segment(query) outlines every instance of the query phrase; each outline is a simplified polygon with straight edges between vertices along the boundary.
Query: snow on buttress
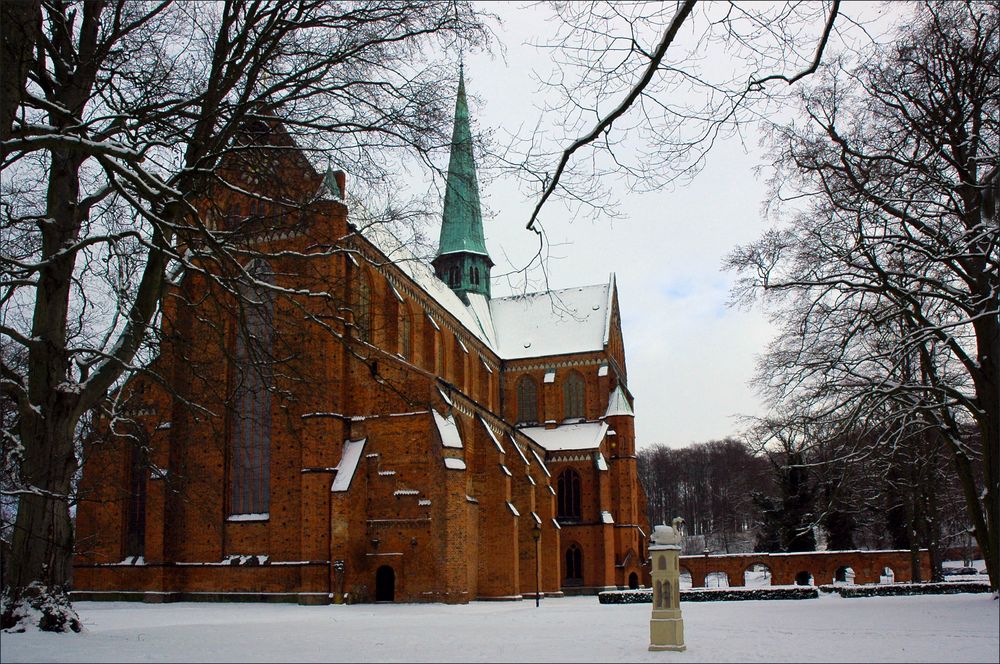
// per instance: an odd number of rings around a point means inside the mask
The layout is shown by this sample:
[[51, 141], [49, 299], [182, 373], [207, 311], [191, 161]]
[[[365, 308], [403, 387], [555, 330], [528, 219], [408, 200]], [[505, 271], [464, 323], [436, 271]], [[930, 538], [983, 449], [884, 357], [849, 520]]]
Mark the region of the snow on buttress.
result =
[[495, 445], [498, 451], [502, 454], [504, 453], [504, 449], [497, 437], [490, 427], [486, 422], [481, 416], [477, 416], [484, 429], [485, 429], [489, 437]]
[[444, 460], [445, 467], [449, 469], [460, 470], [465, 470], [466, 466], [465, 462], [461, 459], [446, 457]]
[[364, 438], [357, 441], [345, 441], [341, 460], [337, 467], [337, 473], [331, 486], [331, 492], [343, 492], [348, 490], [358, 465], [366, 440]]
[[461, 449], [463, 446], [454, 418], [450, 415], [446, 418], [439, 414], [437, 411], [432, 409], [434, 419], [441, 437], [442, 443], [444, 447]]

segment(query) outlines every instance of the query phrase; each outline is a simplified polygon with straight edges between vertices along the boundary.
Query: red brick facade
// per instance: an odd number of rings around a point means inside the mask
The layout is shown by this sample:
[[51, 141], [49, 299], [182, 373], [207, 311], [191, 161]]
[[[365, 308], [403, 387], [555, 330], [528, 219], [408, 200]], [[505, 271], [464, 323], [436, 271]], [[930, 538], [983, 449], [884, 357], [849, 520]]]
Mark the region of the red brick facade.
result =
[[[504, 358], [398, 264], [349, 226], [345, 204], [321, 199], [285, 228], [269, 226], [246, 239], [247, 248], [265, 252], [277, 289], [272, 322], [274, 367], [268, 412], [267, 513], [233, 515], [234, 423], [239, 418], [236, 338], [246, 311], [219, 284], [226, 267], [193, 259], [213, 280], [190, 268], [164, 297], [163, 338], [151, 375], [135, 379], [118, 395], [126, 418], [100, 422], [100, 433], [87, 448], [78, 511], [74, 588], [94, 598], [104, 592], [151, 601], [220, 596], [312, 602], [374, 600], [464, 602], [479, 598], [517, 598], [535, 593], [536, 533], [541, 592], [591, 591], [647, 580], [645, 498], [637, 477], [632, 415], [605, 416], [610, 396], [619, 386], [627, 394], [624, 353], [613, 282], [610, 288], [610, 334], [603, 350], [525, 359]], [[574, 371], [584, 380], [584, 419], [608, 424], [608, 433], [589, 450], [551, 452], [517, 428], [517, 380], [528, 374], [540, 386], [539, 411], [550, 428], [563, 419], [562, 383]], [[557, 477], [569, 467], [580, 476], [580, 517], [557, 520]], [[574, 544], [581, 550], [582, 577], [566, 585], [566, 552]], [[447, 447], [432, 411], [456, 423], [462, 446]], [[203, 217], [222, 219], [224, 209], [246, 210], [251, 204], [220, 196], [217, 212], [205, 205]], [[352, 475], [343, 452], [348, 440], [365, 442]], [[318, 184], [319, 176], [301, 164], [305, 188]], [[339, 475], [348, 488], [330, 490]], [[555, 371], [554, 382], [544, 383], [544, 374]]]

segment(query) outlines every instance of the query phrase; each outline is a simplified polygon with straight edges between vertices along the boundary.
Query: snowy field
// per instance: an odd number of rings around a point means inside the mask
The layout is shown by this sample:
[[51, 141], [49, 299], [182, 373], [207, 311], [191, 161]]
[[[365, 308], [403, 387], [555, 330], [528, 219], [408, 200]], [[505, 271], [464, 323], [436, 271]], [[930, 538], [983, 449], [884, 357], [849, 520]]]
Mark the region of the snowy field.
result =
[[804, 662], [997, 662], [1000, 651], [999, 602], [986, 594], [845, 599], [833, 593], [813, 600], [682, 603], [687, 653], [647, 652], [650, 605], [600, 605], [595, 597], [549, 598], [537, 610], [532, 602], [475, 602], [468, 605], [402, 604], [309, 607], [293, 605], [180, 603], [163, 605], [83, 602], [76, 604], [86, 628], [82, 635], [0, 634], [1, 662], [373, 662], [523, 662], [546, 661], [599, 662]]

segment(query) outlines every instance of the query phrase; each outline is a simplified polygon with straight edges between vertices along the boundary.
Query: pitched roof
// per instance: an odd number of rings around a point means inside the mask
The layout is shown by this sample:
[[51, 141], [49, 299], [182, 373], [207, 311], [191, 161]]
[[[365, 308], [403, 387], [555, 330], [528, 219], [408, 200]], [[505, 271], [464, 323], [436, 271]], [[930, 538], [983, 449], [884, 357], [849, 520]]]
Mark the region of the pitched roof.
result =
[[613, 280], [608, 283], [525, 295], [491, 299], [489, 305], [497, 340], [497, 353], [505, 359], [526, 358], [602, 350], [606, 342]]
[[430, 266], [417, 256], [385, 226], [375, 224], [361, 230], [362, 236], [370, 242], [409, 277], [428, 295], [453, 316], [474, 336], [491, 348], [495, 349], [492, 338], [488, 337], [474, 312], [469, 309], [458, 295], [436, 276]]
[[634, 412], [627, 398], [622, 389], [620, 384], [610, 393], [608, 406], [604, 417], [623, 415], [628, 416], [634, 416]]
[[368, 240], [471, 333], [504, 360], [597, 351], [604, 349], [608, 339], [615, 278], [612, 273], [608, 283], [500, 298], [487, 299], [479, 294], [470, 293], [468, 305], [434, 274], [433, 270], [419, 258], [385, 226], [373, 225], [361, 230], [362, 235]]
[[530, 437], [548, 451], [560, 451], [597, 449], [603, 440], [608, 429], [608, 425], [604, 422], [584, 422], [573, 424], [566, 424], [550, 429], [543, 427], [529, 427], [520, 429], [521, 433]]

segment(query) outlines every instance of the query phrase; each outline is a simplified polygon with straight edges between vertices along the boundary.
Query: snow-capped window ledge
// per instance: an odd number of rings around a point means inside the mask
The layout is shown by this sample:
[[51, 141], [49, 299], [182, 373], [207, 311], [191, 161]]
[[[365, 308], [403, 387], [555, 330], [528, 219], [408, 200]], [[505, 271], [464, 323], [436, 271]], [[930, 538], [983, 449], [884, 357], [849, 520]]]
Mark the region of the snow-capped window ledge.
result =
[[226, 522], [254, 522], [269, 521], [269, 513], [264, 513], [233, 514], [227, 517]]

